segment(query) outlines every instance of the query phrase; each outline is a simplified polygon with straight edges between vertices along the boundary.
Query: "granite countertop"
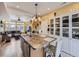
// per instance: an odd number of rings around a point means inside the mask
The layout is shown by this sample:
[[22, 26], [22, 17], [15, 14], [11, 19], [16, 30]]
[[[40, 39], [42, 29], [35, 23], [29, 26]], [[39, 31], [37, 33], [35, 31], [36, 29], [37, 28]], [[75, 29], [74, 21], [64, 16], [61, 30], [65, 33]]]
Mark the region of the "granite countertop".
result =
[[34, 35], [31, 37], [30, 37], [26, 35], [21, 35], [27, 43], [29, 43], [32, 47], [36, 49], [44, 47], [47, 43], [48, 45], [48, 41], [44, 40], [45, 38], [46, 37], [42, 37], [38, 35]]

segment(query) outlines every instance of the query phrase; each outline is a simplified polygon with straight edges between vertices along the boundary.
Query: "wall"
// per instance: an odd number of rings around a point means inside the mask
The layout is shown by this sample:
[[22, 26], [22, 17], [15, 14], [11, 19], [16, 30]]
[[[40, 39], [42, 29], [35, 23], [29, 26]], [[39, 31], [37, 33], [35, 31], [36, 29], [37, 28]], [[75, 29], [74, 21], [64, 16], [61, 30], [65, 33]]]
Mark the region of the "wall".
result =
[[[79, 56], [79, 51], [78, 51], [79, 49], [78, 47], [79, 47], [79, 40], [71, 39], [70, 41], [69, 38], [63, 38], [63, 46], [62, 46], [62, 50], [64, 50], [67, 53], [71, 55], [64, 54], [62, 56], [68, 57], [67, 56], [71, 56], [72, 57], [72, 56]], [[42, 21], [48, 21], [49, 22], [50, 19], [54, 17], [54, 12], [56, 12], [58, 17], [59, 16], [64, 14], [72, 12], [73, 11], [79, 10], [79, 3], [76, 2], [69, 4], [63, 7], [59, 8], [49, 13], [49, 14], [42, 16]], [[45, 26], [43, 25], [42, 28], [45, 28]], [[43, 29], [44, 32], [46, 29]], [[45, 24], [45, 23], [44, 23]]]
[[[18, 17], [22, 18], [21, 19], [21, 21], [25, 21], [24, 24], [24, 31], [23, 32], [27, 31], [26, 30], [26, 27], [28, 23], [27, 23], [30, 19], [31, 18], [27, 13], [14, 9], [8, 8], [6, 4], [2, 2], [0, 2], [0, 20], [10, 21], [13, 20], [11, 21], [18, 20]], [[2, 30], [0, 30], [1, 33], [3, 30], [6, 30], [4, 28], [6, 27], [2, 28], [0, 27]]]
[[46, 20], [47, 21], [42, 21], [40, 28], [41, 31], [42, 29], [42, 34], [47, 34], [45, 35], [49, 34], [47, 33], [48, 21]]
[[[0, 22], [2, 20], [3, 21], [7, 20], [8, 16], [8, 14], [6, 10], [5, 4], [2, 2], [0, 2]], [[4, 31], [5, 27], [3, 26], [2, 28], [0, 25], [0, 32]]]
[[54, 17], [54, 12], [56, 12], [57, 16], [67, 13], [77, 10], [79, 10], [79, 3], [77, 2], [73, 2], [75, 3], [71, 3], [63, 7], [57, 9], [43, 16], [42, 15], [42, 20], [48, 20], [53, 17]]
[[[43, 22], [47, 21], [48, 22], [47, 25], [49, 24], [49, 20], [54, 17], [54, 12], [56, 12], [57, 16], [64, 15], [62, 14], [68, 13], [74, 11], [79, 10], [79, 6], [78, 8], [79, 4], [78, 2], [73, 2], [75, 3], [71, 3], [67, 5], [66, 5], [63, 7], [57, 9], [47, 14], [42, 16], [41, 18], [42, 22], [45, 21]], [[45, 29], [43, 29], [41, 30], [46, 31], [47, 30], [45, 26], [40, 26]], [[46, 23], [42, 24], [42, 25], [46, 25], [44, 24]], [[45, 32], [45, 33], [46, 33], [47, 32]]]

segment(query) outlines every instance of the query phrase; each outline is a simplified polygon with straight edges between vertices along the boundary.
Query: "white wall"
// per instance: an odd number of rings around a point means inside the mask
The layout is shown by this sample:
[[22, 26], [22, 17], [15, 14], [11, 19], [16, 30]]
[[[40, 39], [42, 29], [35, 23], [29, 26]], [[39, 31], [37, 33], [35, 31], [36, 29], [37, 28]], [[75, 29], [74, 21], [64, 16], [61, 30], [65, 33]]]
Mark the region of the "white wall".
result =
[[42, 29], [42, 34], [43, 34], [47, 35], [48, 33], [47, 32], [48, 24], [48, 20], [44, 20], [46, 21], [42, 21], [40, 28], [41, 31]]

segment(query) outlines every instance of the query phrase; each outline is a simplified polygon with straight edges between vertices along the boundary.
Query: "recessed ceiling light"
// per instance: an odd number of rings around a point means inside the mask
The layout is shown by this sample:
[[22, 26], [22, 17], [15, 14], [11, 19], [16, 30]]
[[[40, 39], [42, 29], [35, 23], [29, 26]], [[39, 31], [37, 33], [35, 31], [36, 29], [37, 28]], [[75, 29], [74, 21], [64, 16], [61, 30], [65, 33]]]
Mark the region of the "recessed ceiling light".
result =
[[47, 9], [50, 10], [50, 8]]
[[16, 7], [19, 8], [18, 4]]

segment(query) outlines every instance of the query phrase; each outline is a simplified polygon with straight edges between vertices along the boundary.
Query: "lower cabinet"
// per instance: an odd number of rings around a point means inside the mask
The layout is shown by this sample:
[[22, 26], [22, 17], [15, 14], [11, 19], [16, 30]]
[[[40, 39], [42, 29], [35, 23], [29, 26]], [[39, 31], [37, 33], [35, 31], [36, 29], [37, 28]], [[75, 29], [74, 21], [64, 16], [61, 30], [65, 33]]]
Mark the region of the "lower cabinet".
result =
[[[67, 56], [75, 57], [79, 57], [79, 47], [78, 49], [79, 45], [79, 40], [78, 39], [74, 39], [70, 38], [72, 39], [66, 38], [61, 39], [63, 40], [62, 46], [63, 44], [62, 49], [62, 51], [66, 52], [62, 54], [62, 57], [66, 55]], [[63, 56], [63, 54], [64, 54], [64, 55]]]
[[71, 39], [71, 54], [76, 57], [79, 57], [79, 40], [77, 39]]
[[31, 52], [30, 53], [31, 57], [44, 57], [44, 52], [43, 48], [37, 49], [35, 50], [31, 48], [30, 47], [31, 51], [30, 49]]
[[45, 53], [44, 52], [44, 48], [34, 49], [26, 42], [22, 39], [24, 38], [21, 38], [21, 46], [22, 52], [24, 57], [44, 57]]
[[24, 49], [23, 53], [25, 57], [30, 57], [30, 49], [28, 44], [26, 43], [24, 43], [24, 48], [22, 49]]
[[72, 57], [72, 56], [64, 52], [61, 52], [61, 57]]
[[21, 40], [21, 49], [24, 57], [29, 57], [30, 56], [29, 51], [29, 46], [23, 39], [22, 37]]
[[64, 51], [68, 53], [71, 53], [71, 40], [68, 38], [62, 38], [62, 51]]

